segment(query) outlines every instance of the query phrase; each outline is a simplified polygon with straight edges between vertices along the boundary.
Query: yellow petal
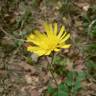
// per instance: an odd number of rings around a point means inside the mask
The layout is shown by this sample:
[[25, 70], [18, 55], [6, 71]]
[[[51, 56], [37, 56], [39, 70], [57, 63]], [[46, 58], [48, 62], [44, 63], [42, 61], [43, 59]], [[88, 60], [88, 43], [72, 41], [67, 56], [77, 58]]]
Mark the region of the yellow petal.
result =
[[49, 37], [50, 34], [50, 29], [49, 24], [45, 23], [44, 26], [45, 31]]
[[69, 39], [70, 38], [70, 34], [68, 34], [59, 42], [62, 43]]
[[40, 32], [36, 30], [34, 31], [35, 35], [35, 40], [41, 41], [46, 40], [44, 39], [48, 37], [43, 33]]
[[39, 37], [43, 35], [42, 33], [37, 30], [34, 31], [36, 37]]
[[[34, 36], [32, 33], [31, 35], [27, 37], [27, 42], [30, 42], [37, 45], [41, 45], [39, 44], [40, 42], [40, 40], [39, 36], [35, 36], [38, 34], [34, 34]], [[36, 37], [37, 37], [37, 38], [36, 39]]]
[[61, 48], [65, 48], [65, 49], [70, 47], [72, 45], [70, 44], [63, 44], [65, 45], [61, 46]]
[[32, 34], [30, 34], [27, 38], [27, 42], [32, 42], [32, 40], [33, 40], [35, 36]]
[[55, 49], [53, 50], [57, 52], [61, 50], [57, 48], [55, 48]]
[[51, 52], [51, 50], [50, 50], [46, 52], [45, 55], [49, 55]]
[[27, 51], [32, 52], [36, 51], [37, 49], [38, 51], [38, 47], [28, 46], [27, 49]]
[[65, 30], [64, 34], [60, 37], [60, 40], [64, 38], [67, 33]]
[[28, 48], [27, 46], [27, 51], [32, 52], [40, 56], [44, 55], [46, 52], [46, 50], [44, 50], [39, 47], [37, 47], [29, 46]]
[[50, 32], [52, 35], [53, 33], [53, 31], [52, 24], [49, 24]]
[[57, 23], [54, 23], [54, 34], [57, 35], [57, 31], [58, 27], [57, 29]]
[[65, 28], [66, 27], [62, 26], [58, 35], [59, 39], [61, 37], [65, 29]]
[[39, 56], [41, 56], [45, 54], [46, 52], [46, 50], [41, 50], [43, 49], [39, 50], [38, 50], [33, 53], [35, 53]]

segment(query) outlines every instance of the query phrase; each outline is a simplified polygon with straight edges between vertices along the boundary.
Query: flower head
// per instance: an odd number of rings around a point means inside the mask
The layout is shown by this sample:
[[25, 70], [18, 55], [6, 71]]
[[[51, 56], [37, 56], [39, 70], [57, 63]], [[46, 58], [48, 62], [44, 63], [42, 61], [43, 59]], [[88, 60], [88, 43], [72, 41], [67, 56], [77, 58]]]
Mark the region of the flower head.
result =
[[70, 44], [67, 44], [65, 43], [67, 39], [68, 40], [70, 38], [70, 34], [67, 34], [66, 30], [65, 32], [65, 28], [63, 25], [61, 28], [59, 32], [58, 33], [57, 23], [52, 24], [54, 25], [46, 23], [44, 25], [45, 33], [42, 33], [36, 30], [35, 29], [34, 34], [30, 34], [27, 38], [27, 42], [29, 42], [29, 46], [27, 47], [27, 51], [35, 53], [40, 56], [45, 55], [49, 55], [52, 51], [56, 51], [56, 52], [61, 50], [59, 49], [65, 48], [65, 49], [70, 47]]

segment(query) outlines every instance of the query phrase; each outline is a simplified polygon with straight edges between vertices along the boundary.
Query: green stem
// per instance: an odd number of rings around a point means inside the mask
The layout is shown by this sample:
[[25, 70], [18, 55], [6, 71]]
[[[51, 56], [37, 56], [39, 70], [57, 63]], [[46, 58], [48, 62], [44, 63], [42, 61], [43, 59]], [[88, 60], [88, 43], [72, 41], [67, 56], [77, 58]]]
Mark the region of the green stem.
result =
[[56, 86], [58, 89], [58, 84], [55, 78], [54, 73], [54, 69], [53, 65], [54, 61], [53, 63], [54, 59], [54, 53], [52, 56], [51, 64], [48, 60], [48, 59], [47, 57], [48, 64], [48, 68], [54, 81], [55, 81]]

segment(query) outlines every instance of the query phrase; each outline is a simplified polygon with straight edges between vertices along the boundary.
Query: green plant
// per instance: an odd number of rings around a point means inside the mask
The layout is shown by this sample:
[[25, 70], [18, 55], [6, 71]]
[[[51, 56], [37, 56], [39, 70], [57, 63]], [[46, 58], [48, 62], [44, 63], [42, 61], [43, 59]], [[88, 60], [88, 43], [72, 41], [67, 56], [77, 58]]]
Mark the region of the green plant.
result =
[[86, 13], [87, 14], [82, 15], [83, 25], [85, 31], [89, 37], [94, 39], [96, 36], [96, 18], [95, 17], [96, 13], [95, 9], [96, 11], [96, 5], [95, 5], [91, 7], [90, 7]]
[[48, 87], [48, 93], [53, 96], [69, 96], [69, 95], [73, 96], [77, 96], [78, 92], [82, 89], [82, 84], [81, 83], [85, 78], [86, 75], [85, 72], [81, 72], [71, 71], [67, 73], [66, 78], [64, 81], [65, 82], [60, 83], [58, 86], [58, 88], [54, 88], [51, 86]]
[[63, 76], [61, 75], [65, 76], [68, 70], [66, 69], [67, 65], [71, 63], [72, 62], [68, 59], [70, 58], [64, 57], [66, 58], [59, 56], [55, 56], [53, 61], [53, 65], [55, 69], [55, 73], [58, 73], [56, 74]]

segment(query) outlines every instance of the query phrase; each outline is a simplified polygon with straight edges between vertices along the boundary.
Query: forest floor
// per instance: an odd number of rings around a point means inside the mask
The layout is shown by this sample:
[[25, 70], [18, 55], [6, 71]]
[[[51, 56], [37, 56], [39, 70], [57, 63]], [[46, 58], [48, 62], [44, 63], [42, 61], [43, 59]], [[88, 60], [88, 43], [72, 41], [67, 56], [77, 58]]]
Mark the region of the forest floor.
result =
[[[70, 41], [71, 45], [72, 45], [70, 49], [64, 50], [58, 54], [55, 58], [54, 63], [54, 70], [55, 78], [59, 86], [63, 81], [63, 83], [67, 82], [69, 85], [67, 93], [69, 95], [61, 95], [64, 96], [96, 96], [96, 0], [41, 0], [8, 0], [0, 0], [0, 96], [62, 96], [60, 95], [52, 95], [53, 93], [51, 95], [50, 89], [48, 92], [48, 86], [51, 86], [56, 87], [54, 83], [54, 81], [47, 67], [48, 63], [45, 57], [44, 56], [40, 57], [37, 56], [26, 51], [26, 48], [27, 44], [22, 40], [25, 40], [27, 35], [33, 31], [35, 29], [39, 29], [40, 31], [44, 30], [42, 26], [45, 21], [47, 21], [51, 23], [56, 22], [61, 26], [61, 25], [65, 25], [66, 30], [71, 34], [71, 38]], [[75, 87], [73, 87], [72, 82], [74, 82], [80, 80], [80, 82], [75, 86], [75, 82], [74, 85]], [[51, 59], [51, 56], [48, 57], [49, 63]], [[71, 76], [75, 76], [72, 80]], [[71, 75], [67, 80], [68, 77], [70, 73]], [[74, 80], [75, 77], [76, 80]]]

